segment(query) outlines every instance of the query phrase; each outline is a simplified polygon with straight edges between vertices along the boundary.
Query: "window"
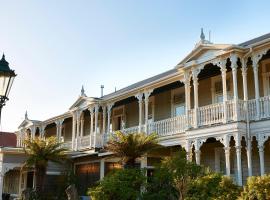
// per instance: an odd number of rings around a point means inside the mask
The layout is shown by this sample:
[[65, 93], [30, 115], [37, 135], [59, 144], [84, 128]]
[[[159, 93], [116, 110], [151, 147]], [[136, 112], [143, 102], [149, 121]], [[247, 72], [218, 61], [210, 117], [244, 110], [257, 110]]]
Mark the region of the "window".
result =
[[177, 105], [175, 105], [174, 108], [174, 116], [178, 116], [186, 114], [185, 113], [185, 105], [181, 104]]
[[[222, 80], [221, 76], [214, 76], [216, 77], [212, 77], [212, 102], [215, 103], [222, 103], [223, 101], [223, 87]], [[227, 99], [231, 99], [231, 89], [230, 74], [227, 74], [227, 76], [228, 76], [226, 81], [227, 91]]]
[[181, 89], [175, 90], [173, 91], [172, 96], [172, 117], [183, 115], [185, 114], [185, 94], [183, 90], [183, 88], [179, 88]]
[[262, 71], [263, 79], [264, 95], [265, 96], [266, 96], [270, 95], [270, 62], [269, 64], [270, 60], [266, 60], [264, 61], [263, 62], [263, 73]]

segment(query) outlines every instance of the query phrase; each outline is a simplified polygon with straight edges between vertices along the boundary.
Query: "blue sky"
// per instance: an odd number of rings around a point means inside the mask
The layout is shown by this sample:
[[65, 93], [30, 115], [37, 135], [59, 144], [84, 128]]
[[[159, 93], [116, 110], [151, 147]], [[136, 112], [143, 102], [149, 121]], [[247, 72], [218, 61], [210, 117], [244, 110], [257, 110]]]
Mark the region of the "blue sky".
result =
[[269, 32], [270, 22], [269, 1], [250, 1], [246, 0], [228, 1], [206, 0], [202, 1], [188, 0], [169, 1], [151, 0], [59, 0], [38, 1], [34, 0], [13, 0], [5, 1], [0, 0], [0, 52], [5, 52], [7, 60], [18, 75], [14, 83], [10, 96], [10, 100], [4, 108], [2, 116], [2, 130], [9, 131], [14, 131], [23, 120], [26, 109], [31, 119], [42, 120], [65, 112], [78, 97], [82, 85], [84, 84], [87, 96], [100, 96], [100, 84], [105, 84], [105, 94], [112, 92], [115, 87], [119, 89], [133, 83], [173, 68], [182, 58], [194, 48], [195, 43], [199, 41], [200, 28], [204, 26], [205, 32], [211, 30], [213, 43], [239, 43]]

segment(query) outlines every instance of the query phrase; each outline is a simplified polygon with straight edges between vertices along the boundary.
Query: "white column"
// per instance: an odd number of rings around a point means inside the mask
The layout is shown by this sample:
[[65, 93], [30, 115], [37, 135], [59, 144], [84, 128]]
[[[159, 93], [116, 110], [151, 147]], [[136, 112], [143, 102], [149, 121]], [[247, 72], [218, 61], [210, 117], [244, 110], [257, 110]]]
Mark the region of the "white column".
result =
[[59, 142], [59, 121], [57, 121], [59, 120], [55, 121], [56, 129], [56, 137]]
[[248, 172], [248, 176], [252, 176], [252, 157], [251, 159], [252, 155], [252, 148], [251, 141], [247, 139], [247, 143], [246, 141], [247, 145], [246, 149], [247, 157]]
[[110, 117], [111, 119], [111, 114], [112, 108], [114, 104], [115, 103], [111, 103], [107, 105], [107, 132], [109, 135], [110, 131], [110, 126], [111, 120]]
[[60, 139], [61, 139], [62, 129], [62, 124], [64, 120], [62, 119], [55, 121], [56, 127], [56, 136], [58, 141], [61, 142]]
[[242, 186], [242, 173], [241, 158], [241, 138], [239, 135], [236, 137], [235, 146], [236, 151], [237, 163], [237, 173], [238, 185]]
[[203, 142], [198, 139], [196, 139], [194, 144], [195, 148], [195, 156], [196, 164], [199, 165], [201, 164], [201, 152], [200, 148], [203, 143]]
[[222, 82], [223, 96], [223, 100], [224, 114], [224, 118], [223, 122], [226, 123], [227, 123], [227, 108], [226, 104], [228, 96], [227, 98], [227, 80], [226, 75], [227, 71], [226, 66], [226, 62], [224, 59], [222, 62], [221, 60], [221, 64], [220, 71], [221, 69]]
[[258, 145], [260, 160], [260, 166], [261, 176], [265, 174], [264, 163], [264, 147], [265, 137], [264, 139], [263, 135], [260, 135], [258, 138]]
[[136, 95], [137, 100], [138, 98], [139, 104], [139, 132], [142, 132], [142, 106], [143, 100], [142, 102], [143, 94], [144, 93], [140, 93]]
[[104, 146], [104, 140], [106, 133], [106, 106], [102, 106], [103, 114], [103, 120], [102, 125], [103, 123], [102, 134], [103, 134], [102, 137], [102, 146]]
[[37, 127], [33, 126], [31, 128], [31, 139], [35, 139], [35, 134], [36, 128]]
[[230, 176], [230, 137], [227, 135], [225, 135], [223, 139], [224, 150], [225, 154], [225, 159], [226, 171], [226, 175], [229, 176]]
[[148, 131], [148, 112], [149, 102], [149, 98], [151, 94], [153, 91], [154, 90], [147, 90], [149, 91], [145, 91], [144, 94], [145, 100], [144, 98], [145, 106], [145, 130], [144, 130], [147, 135]]
[[76, 126], [77, 124], [76, 123], [77, 119], [76, 118], [77, 116], [75, 112], [74, 112], [72, 116], [72, 149], [75, 150], [75, 146], [76, 134]]
[[192, 161], [192, 147], [191, 142], [187, 140], [186, 143], [185, 147], [186, 153], [186, 157], [187, 161], [193, 162]]
[[104, 135], [106, 132], [106, 106], [102, 106], [103, 114], [103, 124], [102, 122], [103, 126], [102, 131]]
[[242, 64], [243, 65], [241, 69], [242, 71], [243, 88], [244, 97], [244, 101], [247, 101], [248, 100], [248, 96], [247, 81], [247, 67], [245, 63], [245, 59], [244, 61], [243, 59]]
[[198, 82], [198, 77], [199, 71], [197, 69], [193, 69], [192, 72], [193, 85], [194, 91], [194, 125], [196, 129], [198, 126], [198, 106], [199, 108], [198, 101], [198, 87], [199, 83]]
[[225, 155], [226, 169], [226, 175], [229, 176], [230, 176], [230, 147], [224, 147]]
[[259, 89], [259, 85], [258, 68], [258, 64], [259, 60], [257, 56], [253, 56], [252, 60], [253, 62], [253, 66], [252, 64], [253, 69], [254, 79], [255, 92], [256, 106], [256, 110], [257, 114], [256, 119], [258, 120], [260, 117], [260, 107], [259, 100], [260, 96]]
[[147, 166], [147, 156], [145, 156], [141, 157], [140, 161], [141, 159], [140, 165], [141, 169], [145, 169]]
[[100, 161], [100, 180], [102, 180], [104, 178], [105, 174], [105, 161], [106, 160], [102, 159]]
[[94, 117], [94, 109], [95, 108], [91, 107], [88, 109], [90, 113], [90, 131], [89, 135], [90, 149], [92, 146], [92, 139], [93, 131]]
[[40, 130], [40, 138], [44, 138], [45, 129], [45, 125], [41, 125]]
[[233, 89], [234, 99], [237, 100], [238, 100], [238, 91], [237, 76], [237, 57], [234, 53], [230, 58], [231, 62], [232, 73], [233, 79]]
[[238, 68], [237, 61], [237, 57], [234, 53], [230, 58], [231, 62], [232, 73], [233, 79], [233, 86], [234, 102], [235, 106], [234, 107], [234, 120], [237, 121], [238, 121], [238, 114], [239, 116], [238, 109], [239, 111], [238, 106], [238, 90], [237, 73], [237, 66]]
[[60, 119], [62, 120], [59, 120], [59, 141], [62, 142], [64, 141], [61, 141], [62, 136], [62, 132], [64, 119]]
[[190, 128], [191, 123], [190, 125], [189, 114], [189, 110], [191, 109], [190, 94], [190, 73], [189, 71], [185, 71], [184, 75], [184, 79], [183, 81], [185, 89], [185, 102], [186, 118], [186, 127], [187, 129]]
[[183, 80], [185, 87], [185, 99], [186, 115], [191, 108], [190, 95], [190, 73], [189, 71], [185, 71], [184, 76], [184, 82]]
[[82, 144], [82, 140], [84, 133], [84, 116], [82, 112], [81, 123], [80, 121], [81, 124], [80, 129], [81, 127], [80, 134], [80, 139], [79, 137], [80, 147]]
[[97, 103], [95, 106], [95, 124], [94, 139], [94, 145], [93, 143], [94, 147], [95, 149], [96, 147], [97, 138], [98, 126], [99, 126], [98, 123], [98, 118], [99, 110], [99, 106]]
[[77, 122], [76, 129], [77, 127], [76, 132], [76, 139], [75, 146], [75, 150], [78, 150], [79, 146], [79, 142], [80, 128], [80, 122], [81, 112], [79, 111], [77, 111], [76, 114], [77, 115], [76, 120], [77, 118], [76, 124]]

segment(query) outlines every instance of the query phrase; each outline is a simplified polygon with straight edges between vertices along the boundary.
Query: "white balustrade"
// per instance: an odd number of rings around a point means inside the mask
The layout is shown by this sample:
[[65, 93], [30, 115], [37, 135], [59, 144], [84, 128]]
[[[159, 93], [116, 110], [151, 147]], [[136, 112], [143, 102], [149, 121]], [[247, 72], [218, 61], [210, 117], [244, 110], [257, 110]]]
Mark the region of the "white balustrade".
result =
[[182, 116], [179, 116], [163, 120], [151, 123], [150, 125], [149, 123], [149, 133], [155, 133], [159, 135], [160, 136], [164, 136], [176, 134], [185, 132], [186, 126], [186, 116], [184, 115], [180, 115]]
[[234, 121], [236, 113], [235, 112], [235, 102], [234, 100], [230, 100], [226, 102], [227, 114], [227, 121]]
[[65, 141], [67, 142], [63, 142], [62, 147], [67, 149], [70, 150], [72, 149], [72, 141]]
[[239, 116], [239, 120], [246, 120], [246, 113], [247, 111], [245, 103], [247, 103], [243, 100], [238, 100], [238, 104], [239, 114], [238, 112]]
[[264, 96], [266, 97], [262, 97], [259, 99], [260, 109], [260, 118], [266, 118], [270, 117], [270, 96]]
[[256, 100], [254, 99], [250, 100], [248, 100], [247, 104], [248, 110], [249, 120], [255, 120], [257, 115], [256, 104]]
[[[226, 114], [226, 120], [228, 123], [238, 121], [246, 120], [247, 115], [248, 113], [249, 120], [256, 120], [261, 119], [270, 118], [270, 96], [266, 96], [259, 99], [260, 115], [261, 116], [257, 116], [256, 101], [255, 99], [250, 100], [246, 101], [240, 100], [228, 100], [225, 104], [227, 113], [224, 112], [224, 103], [219, 103], [213, 104], [201, 107], [198, 108], [198, 126], [208, 126], [214, 124], [224, 123], [225, 115]], [[195, 126], [194, 118], [194, 109], [188, 110], [188, 115], [183, 115], [170, 118], [159, 121], [149, 123], [147, 128], [148, 132], [147, 134], [154, 133], [158, 134], [159, 137], [169, 136], [171, 135], [184, 133], [186, 130]], [[111, 132], [104, 135], [99, 133], [95, 136], [93, 133], [91, 136], [88, 135], [81, 138], [78, 149], [95, 148], [99, 148], [104, 146], [115, 133], [116, 132]], [[120, 130], [125, 134], [139, 133], [139, 126], [132, 127]], [[72, 141], [68, 141], [63, 143], [64, 148], [71, 149], [72, 145]], [[145, 130], [145, 126], [142, 124], [142, 130]], [[92, 146], [89, 146], [90, 142], [90, 136]]]
[[199, 126], [208, 125], [219, 123], [222, 123], [224, 118], [224, 104], [222, 103], [215, 103], [217, 104], [213, 104], [201, 107], [198, 108], [198, 122]]
[[78, 148], [82, 149], [89, 148], [89, 135], [85, 135], [87, 136], [83, 136], [81, 139], [80, 147]]
[[[137, 133], [139, 130], [139, 126], [135, 126], [133, 127], [128, 128], [121, 130], [121, 131], [126, 134], [135, 133]], [[143, 127], [142, 128], [143, 130]]]

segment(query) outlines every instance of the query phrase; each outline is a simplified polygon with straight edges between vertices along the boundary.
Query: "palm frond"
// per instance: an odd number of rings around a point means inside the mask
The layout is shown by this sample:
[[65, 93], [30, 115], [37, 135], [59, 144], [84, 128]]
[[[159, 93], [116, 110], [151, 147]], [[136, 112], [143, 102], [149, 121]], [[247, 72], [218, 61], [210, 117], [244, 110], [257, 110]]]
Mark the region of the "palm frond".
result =
[[115, 134], [107, 144], [106, 149], [111, 152], [112, 152], [121, 158], [125, 162], [129, 162], [130, 160], [135, 161], [136, 159], [153, 150], [161, 147], [158, 143], [158, 138], [157, 134], [153, 133], [148, 135], [144, 133], [139, 133], [125, 134], [119, 131], [115, 133]]

